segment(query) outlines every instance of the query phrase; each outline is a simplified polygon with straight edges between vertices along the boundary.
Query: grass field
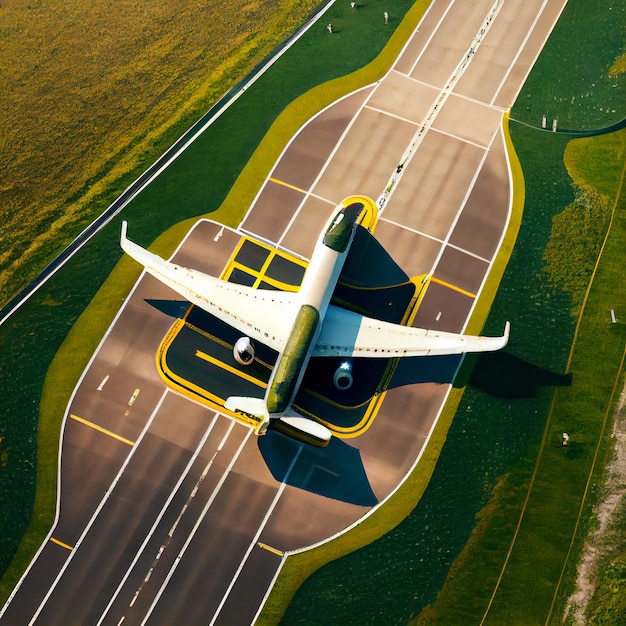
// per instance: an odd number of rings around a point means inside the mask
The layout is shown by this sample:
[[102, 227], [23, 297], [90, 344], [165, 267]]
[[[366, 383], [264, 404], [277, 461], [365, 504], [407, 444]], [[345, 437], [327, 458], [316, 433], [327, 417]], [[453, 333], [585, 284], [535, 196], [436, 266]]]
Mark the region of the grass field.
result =
[[234, 83], [257, 64], [300, 25], [320, 0], [204, 0], [173, 3], [159, 0], [148, 3], [74, 0], [27, 3], [5, 0], [0, 7], [0, 153], [2, 176], [0, 187], [0, 303], [4, 303], [83, 229], [129, 181], [128, 175], [136, 175]]

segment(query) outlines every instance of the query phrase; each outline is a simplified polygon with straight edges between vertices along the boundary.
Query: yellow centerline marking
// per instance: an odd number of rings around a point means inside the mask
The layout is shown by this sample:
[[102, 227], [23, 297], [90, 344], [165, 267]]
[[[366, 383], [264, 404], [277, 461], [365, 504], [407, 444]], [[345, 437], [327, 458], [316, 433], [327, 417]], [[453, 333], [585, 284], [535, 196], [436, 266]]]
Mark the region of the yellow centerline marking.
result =
[[276, 179], [271, 177], [270, 176], [269, 181], [279, 185], [281, 185], [294, 190], [303, 194], [307, 194], [308, 192], [307, 191], [293, 185], [287, 183], [278, 179]]
[[476, 298], [476, 294], [472, 293], [461, 288], [434, 277], [431, 277], [431, 281], [451, 289], [462, 294], [467, 296], [471, 298]]
[[135, 442], [125, 438], [85, 419], [77, 416], [73, 414], [69, 414], [71, 418], [94, 429], [118, 440], [131, 446], [133, 446]]
[[266, 388], [267, 384], [263, 381], [250, 375], [210, 355], [199, 350], [196, 350], [195, 356], [219, 367], [262, 388]]
[[72, 551], [73, 547], [53, 537], [52, 538], [51, 536], [50, 541], [68, 550]]
[[258, 546], [263, 549], [270, 552], [282, 557], [285, 553], [264, 543], [260, 542], [258, 542]]

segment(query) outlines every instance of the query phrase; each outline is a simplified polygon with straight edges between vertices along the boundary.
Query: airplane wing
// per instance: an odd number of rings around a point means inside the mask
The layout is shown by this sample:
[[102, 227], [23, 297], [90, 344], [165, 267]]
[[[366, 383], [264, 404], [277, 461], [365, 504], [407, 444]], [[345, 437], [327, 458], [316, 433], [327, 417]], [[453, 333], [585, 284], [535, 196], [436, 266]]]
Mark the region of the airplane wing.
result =
[[508, 340], [510, 324], [506, 322], [505, 331], [502, 337], [478, 337], [405, 326], [381, 321], [331, 305], [328, 309], [312, 356], [359, 357], [388, 358], [459, 354], [467, 352], [495, 351], [505, 346]]
[[146, 271], [194, 304], [240, 331], [244, 334], [280, 352], [284, 348], [299, 308], [297, 294], [271, 290], [256, 289], [221, 280], [193, 269], [186, 268], [164, 260], [158, 256], [144, 249], [127, 238], [127, 222], [123, 221], [122, 226], [120, 245], [125, 252], [139, 263], [145, 267]]

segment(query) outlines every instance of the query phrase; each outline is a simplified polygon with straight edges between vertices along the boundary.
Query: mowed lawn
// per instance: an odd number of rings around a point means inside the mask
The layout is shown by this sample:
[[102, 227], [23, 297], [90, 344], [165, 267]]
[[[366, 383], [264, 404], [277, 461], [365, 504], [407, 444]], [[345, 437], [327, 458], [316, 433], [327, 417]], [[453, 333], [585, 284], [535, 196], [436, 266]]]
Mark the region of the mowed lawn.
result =
[[0, 277], [0, 307], [28, 281], [118, 194], [126, 185], [231, 86], [277, 47], [320, 4], [318, 0], [217, 0], [126, 2], [103, 0], [73, 0], [23, 3], [17, 0], [6, 0], [0, 4]]

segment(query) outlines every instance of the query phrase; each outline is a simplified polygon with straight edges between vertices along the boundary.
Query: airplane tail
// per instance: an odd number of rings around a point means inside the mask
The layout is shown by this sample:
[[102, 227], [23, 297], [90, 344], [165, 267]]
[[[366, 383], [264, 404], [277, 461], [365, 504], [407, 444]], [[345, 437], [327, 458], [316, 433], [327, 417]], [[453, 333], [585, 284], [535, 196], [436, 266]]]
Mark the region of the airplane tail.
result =
[[254, 419], [260, 424], [254, 428], [257, 435], [263, 435], [270, 428], [299, 441], [319, 447], [325, 447], [330, 441], [332, 434], [330, 430], [318, 422], [300, 415], [294, 412], [289, 415], [271, 415], [268, 411], [264, 399], [251, 397], [231, 396], [226, 400], [225, 408], [234, 413], [241, 413]]

